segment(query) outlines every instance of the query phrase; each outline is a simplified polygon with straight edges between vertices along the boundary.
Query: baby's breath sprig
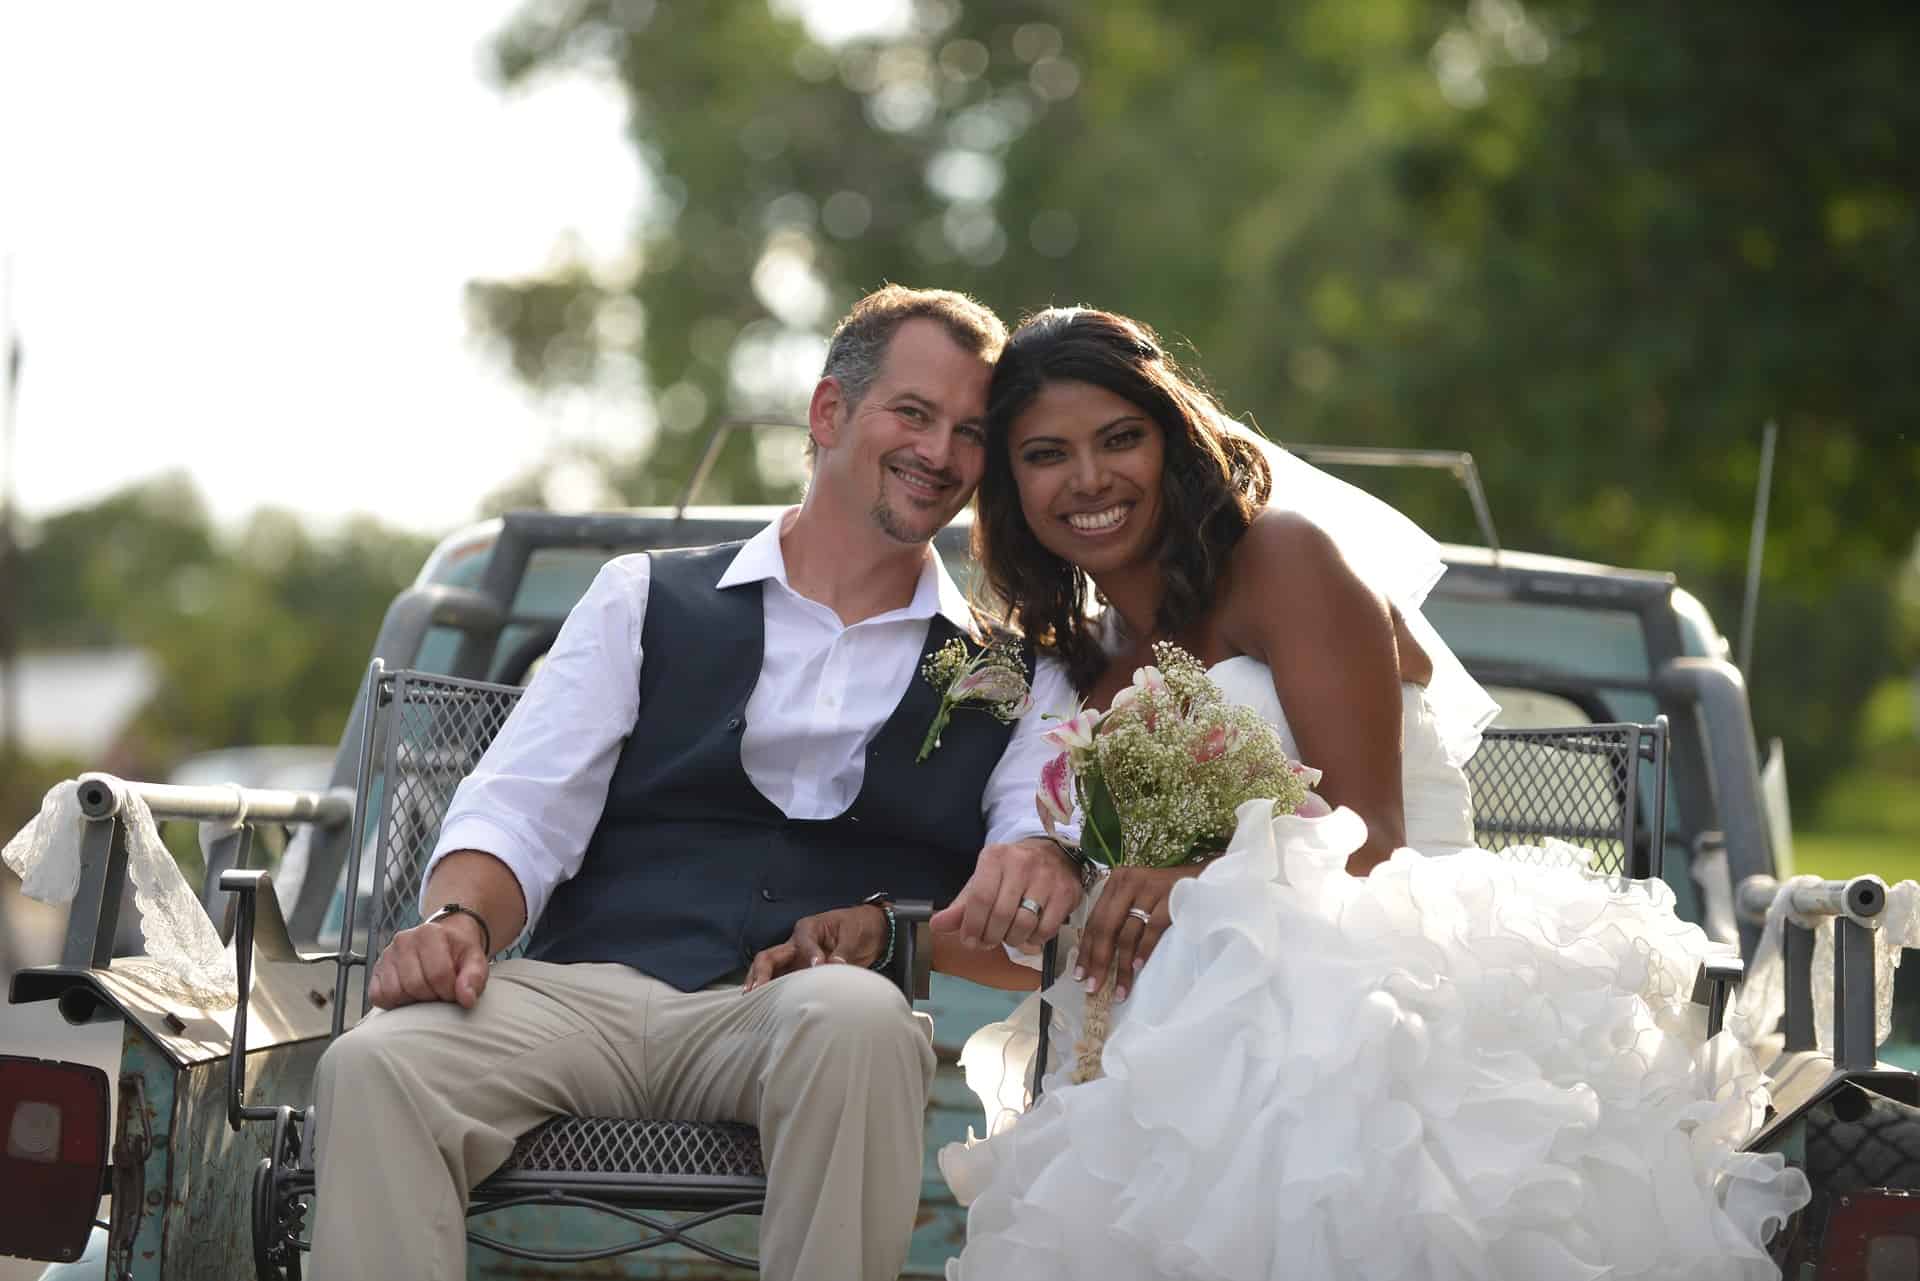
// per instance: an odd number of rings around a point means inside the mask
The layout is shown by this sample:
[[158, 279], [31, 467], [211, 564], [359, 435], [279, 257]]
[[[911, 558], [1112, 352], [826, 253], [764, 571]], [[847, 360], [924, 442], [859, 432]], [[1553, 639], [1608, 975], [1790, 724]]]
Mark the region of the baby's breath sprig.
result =
[[1292, 813], [1304, 804], [1318, 773], [1290, 762], [1273, 727], [1249, 707], [1229, 703], [1194, 656], [1163, 641], [1154, 645], [1155, 666], [1137, 670], [1132, 684], [1120, 691], [1091, 741], [1071, 762], [1088, 830], [1082, 836], [1089, 854], [1113, 865], [1166, 867], [1199, 859], [1224, 849], [1233, 834], [1236, 808], [1247, 800], [1272, 798], [1279, 813]]
[[915, 760], [922, 763], [937, 747], [954, 709], [964, 705], [976, 705], [1004, 723], [1016, 721], [1033, 706], [1024, 664], [1017, 647], [1000, 640], [972, 652], [963, 640], [955, 636], [922, 663], [922, 676], [942, 693], [940, 703]]

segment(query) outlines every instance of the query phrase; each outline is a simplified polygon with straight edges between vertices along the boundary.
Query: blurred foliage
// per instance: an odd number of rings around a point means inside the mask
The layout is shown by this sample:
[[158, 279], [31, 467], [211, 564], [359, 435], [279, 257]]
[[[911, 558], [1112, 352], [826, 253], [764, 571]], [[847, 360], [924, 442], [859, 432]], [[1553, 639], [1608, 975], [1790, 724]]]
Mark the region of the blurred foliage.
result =
[[[55, 785], [94, 765], [66, 758], [50, 757], [20, 759], [9, 763], [8, 769], [0, 770], [0, 828], [4, 828], [5, 839], [9, 839], [37, 815], [47, 791]], [[0, 870], [0, 894], [4, 894], [6, 879], [14, 876], [10, 869]]]
[[[1866, 702], [1860, 720], [1859, 739], [1862, 753], [1891, 766], [1902, 763], [1920, 784], [1920, 680], [1888, 680], [1877, 687]], [[1915, 785], [1913, 805], [1920, 807], [1920, 786]]]
[[[1849, 760], [1859, 705], [1894, 662], [1891, 575], [1914, 539], [1920, 480], [1920, 365], [1910, 354], [1920, 297], [1915, 30], [1903, 6], [1600, 5], [1592, 0], [1303, 0], [1295, 4], [916, 0], [909, 28], [823, 46], [798, 19], [804, 0], [536, 0], [497, 37], [497, 73], [508, 87], [559, 74], [597, 75], [619, 85], [651, 193], [622, 262], [567, 261], [545, 278], [475, 283], [474, 312], [534, 385], [651, 388], [654, 428], [634, 458], [596, 460], [629, 502], [673, 498], [714, 421], [738, 413], [800, 410], [833, 318], [882, 279], [964, 288], [1013, 317], [1052, 302], [1088, 302], [1134, 314], [1187, 343], [1226, 402], [1284, 440], [1455, 447], [1476, 452], [1508, 545], [1677, 571], [1728, 627], [1735, 625], [1763, 422], [1781, 425], [1753, 686], [1760, 732], [1789, 739], [1802, 792], [1815, 792]], [[1366, 479], [1444, 537], [1475, 540], [1464, 499], [1430, 481]], [[744, 445], [715, 472], [708, 498], [755, 501], [780, 488]], [[510, 496], [539, 497], [537, 475]]]
[[[231, 536], [216, 530], [191, 482], [176, 473], [54, 516], [25, 531], [21, 648], [32, 651], [120, 645], [147, 650], [160, 667], [157, 693], [104, 760], [82, 763], [139, 777], [163, 777], [180, 759], [196, 751], [255, 744], [331, 744], [339, 738], [386, 606], [416, 573], [432, 544], [358, 517], [328, 537], [316, 536], [285, 510], [263, 509]], [[20, 770], [50, 780], [70, 772], [63, 763], [43, 762]], [[8, 817], [21, 799], [8, 792]]]
[[1920, 670], [1920, 536], [1916, 536], [1913, 551], [1897, 575], [1895, 597], [1899, 650], [1904, 660]]

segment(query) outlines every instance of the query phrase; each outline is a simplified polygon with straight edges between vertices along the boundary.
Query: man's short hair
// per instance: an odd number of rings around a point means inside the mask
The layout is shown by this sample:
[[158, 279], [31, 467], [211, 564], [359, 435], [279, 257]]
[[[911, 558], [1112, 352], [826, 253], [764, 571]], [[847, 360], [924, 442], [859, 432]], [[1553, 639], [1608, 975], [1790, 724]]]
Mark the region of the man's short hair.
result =
[[[917, 317], [938, 321], [957, 345], [989, 362], [996, 360], [1008, 337], [1005, 325], [993, 311], [969, 296], [950, 290], [928, 290], [888, 284], [859, 300], [833, 332], [821, 377], [833, 377], [840, 386], [844, 404], [850, 409], [862, 402], [883, 363], [889, 343], [901, 325]], [[806, 454], [811, 459], [817, 447], [809, 435]]]

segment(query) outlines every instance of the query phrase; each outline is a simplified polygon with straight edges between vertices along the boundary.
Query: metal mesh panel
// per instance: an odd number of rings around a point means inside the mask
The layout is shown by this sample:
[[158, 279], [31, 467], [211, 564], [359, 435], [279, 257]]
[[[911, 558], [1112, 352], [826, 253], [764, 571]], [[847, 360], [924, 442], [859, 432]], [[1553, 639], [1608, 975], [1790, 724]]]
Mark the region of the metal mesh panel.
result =
[[1640, 814], [1640, 762], [1652, 760], [1657, 774], [1665, 767], [1655, 733], [1642, 725], [1626, 724], [1538, 730], [1489, 730], [1465, 769], [1472, 792], [1475, 839], [1482, 847], [1541, 862], [1553, 857], [1540, 849], [1550, 837], [1591, 852], [1591, 871], [1606, 876], [1646, 875], [1650, 869], [1635, 864], [1634, 849], [1637, 834], [1643, 830]]
[[391, 696], [383, 690], [378, 725], [385, 743], [381, 778], [377, 781], [384, 798], [368, 957], [378, 957], [394, 934], [419, 922], [418, 902], [422, 873], [438, 839], [443, 817], [459, 782], [476, 766], [523, 692], [519, 688], [402, 671], [391, 676]]
[[717, 1176], [764, 1179], [765, 1173], [758, 1133], [753, 1127], [739, 1124], [600, 1118], [561, 1117], [523, 1135], [499, 1173], [563, 1172], [568, 1173], [614, 1173], [677, 1176]]

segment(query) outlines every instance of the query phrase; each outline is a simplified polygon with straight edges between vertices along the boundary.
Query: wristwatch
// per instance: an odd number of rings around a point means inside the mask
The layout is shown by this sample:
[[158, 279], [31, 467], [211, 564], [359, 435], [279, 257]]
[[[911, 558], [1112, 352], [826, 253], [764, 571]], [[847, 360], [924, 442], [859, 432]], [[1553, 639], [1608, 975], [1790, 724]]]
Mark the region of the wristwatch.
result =
[[455, 915], [463, 915], [475, 921], [482, 930], [483, 940], [483, 947], [487, 956], [492, 958], [491, 933], [488, 924], [478, 911], [457, 902], [449, 902], [437, 909], [422, 922], [422, 924], [433, 924]]
[[1079, 846], [1068, 843], [1056, 836], [1049, 835], [1044, 838], [1050, 840], [1074, 866], [1079, 879], [1083, 894], [1090, 893], [1100, 874], [1102, 866], [1085, 854]]

